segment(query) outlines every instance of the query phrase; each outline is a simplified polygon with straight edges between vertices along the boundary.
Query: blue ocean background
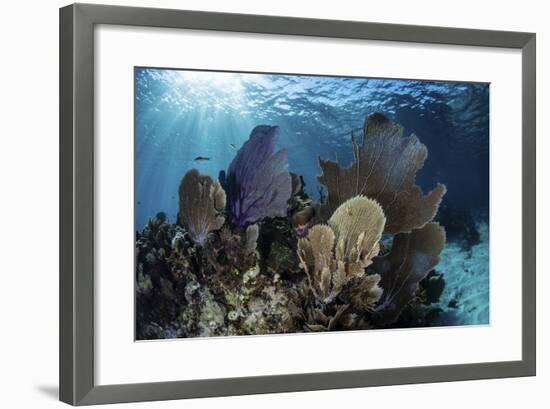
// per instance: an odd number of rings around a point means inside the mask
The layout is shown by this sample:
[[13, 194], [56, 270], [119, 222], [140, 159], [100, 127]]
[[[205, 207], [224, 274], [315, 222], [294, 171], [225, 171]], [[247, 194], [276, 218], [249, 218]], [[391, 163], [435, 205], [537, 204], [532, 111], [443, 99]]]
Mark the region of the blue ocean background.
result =
[[[315, 199], [319, 198], [317, 177], [320, 173], [318, 157], [336, 160], [345, 165], [352, 162], [351, 131], [359, 135], [366, 115], [379, 111], [404, 126], [405, 134], [415, 133], [428, 148], [429, 154], [424, 166], [417, 174], [417, 182], [425, 192], [432, 189], [438, 182], [447, 185], [447, 193], [442, 204], [471, 217], [480, 233], [480, 242], [467, 251], [461, 243], [448, 240], [437, 269], [443, 273], [446, 284], [438, 306], [441, 310], [439, 324], [446, 325], [489, 324], [489, 263], [488, 240], [489, 188], [489, 84], [481, 83], [269, 74], [237, 73], [145, 68], [135, 68], [135, 171], [136, 229], [141, 230], [150, 218], [162, 211], [174, 223], [178, 208], [178, 186], [183, 175], [192, 167], [217, 179], [220, 170], [226, 169], [240, 146], [245, 142], [256, 124], [278, 125], [281, 131], [277, 146], [288, 148], [289, 171], [303, 175], [306, 184], [305, 191]], [[194, 161], [198, 156], [209, 160]]]

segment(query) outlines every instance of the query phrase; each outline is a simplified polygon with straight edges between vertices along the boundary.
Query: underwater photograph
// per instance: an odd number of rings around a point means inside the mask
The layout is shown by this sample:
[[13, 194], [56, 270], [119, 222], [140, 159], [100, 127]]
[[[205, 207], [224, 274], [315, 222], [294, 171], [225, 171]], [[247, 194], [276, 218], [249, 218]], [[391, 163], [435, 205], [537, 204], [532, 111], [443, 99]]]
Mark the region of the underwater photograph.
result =
[[135, 181], [135, 340], [462, 326], [489, 324], [489, 83], [235, 72], [138, 67], [134, 68]]

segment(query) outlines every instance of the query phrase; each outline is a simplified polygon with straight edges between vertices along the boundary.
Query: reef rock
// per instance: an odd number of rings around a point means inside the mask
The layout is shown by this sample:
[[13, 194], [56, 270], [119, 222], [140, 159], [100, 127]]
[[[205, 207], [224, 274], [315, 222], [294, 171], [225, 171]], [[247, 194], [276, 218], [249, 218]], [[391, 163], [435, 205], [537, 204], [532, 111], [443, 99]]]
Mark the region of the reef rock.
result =
[[206, 245], [201, 262], [201, 266], [204, 273], [210, 277], [210, 286], [215, 287], [222, 284], [227, 285], [241, 279], [242, 274], [256, 265], [258, 260], [256, 249], [257, 245], [258, 229], [258, 225], [251, 225], [244, 233], [234, 233], [226, 225], [221, 229], [219, 234], [213, 235], [211, 240]]
[[136, 235], [136, 300], [136, 339], [142, 339], [165, 338], [172, 327], [174, 322], [177, 318], [181, 303], [173, 298], [178, 289], [177, 282], [172, 285], [171, 246], [174, 237], [178, 232], [178, 227], [166, 222], [166, 218], [160, 214], [150, 220], [141, 232]]

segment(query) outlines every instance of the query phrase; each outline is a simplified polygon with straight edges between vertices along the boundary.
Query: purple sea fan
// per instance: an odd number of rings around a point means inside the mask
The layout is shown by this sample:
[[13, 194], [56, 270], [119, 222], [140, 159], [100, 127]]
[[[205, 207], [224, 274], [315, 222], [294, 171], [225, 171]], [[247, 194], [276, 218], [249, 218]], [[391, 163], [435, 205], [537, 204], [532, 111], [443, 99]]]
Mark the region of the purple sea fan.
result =
[[253, 129], [249, 138], [239, 150], [228, 168], [226, 179], [222, 183], [225, 187], [228, 198], [231, 221], [234, 225], [241, 227], [267, 217], [286, 216], [287, 204], [291, 194], [291, 177], [288, 171], [287, 150], [283, 149], [273, 153], [279, 133], [279, 127], [275, 126], [260, 125]]

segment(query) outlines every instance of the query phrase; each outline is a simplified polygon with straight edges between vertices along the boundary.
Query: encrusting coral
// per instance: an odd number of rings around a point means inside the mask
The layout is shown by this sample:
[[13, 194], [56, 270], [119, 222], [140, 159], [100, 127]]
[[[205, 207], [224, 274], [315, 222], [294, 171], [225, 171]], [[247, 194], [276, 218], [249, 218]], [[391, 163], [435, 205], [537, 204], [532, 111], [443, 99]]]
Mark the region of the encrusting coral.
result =
[[213, 181], [211, 177], [207, 175], [201, 175], [196, 169], [192, 169], [186, 173], [181, 182], [179, 188], [179, 220], [187, 230], [195, 242], [202, 246], [205, 242], [209, 233], [222, 227], [225, 221], [225, 218], [222, 213], [226, 204], [226, 195], [219, 182]]
[[176, 295], [181, 288], [177, 283], [183, 283], [175, 277], [170, 261], [173, 253], [172, 248], [173, 237], [177, 234], [179, 228], [173, 224], [167, 223], [163, 214], [160, 213], [149, 221], [142, 232], [137, 234], [136, 241], [136, 335], [138, 339], [168, 338], [174, 335], [173, 324], [182, 305], [180, 297], [174, 297], [174, 287]]
[[[446, 188], [441, 184], [425, 196], [415, 182], [416, 173], [427, 158], [427, 149], [414, 135], [402, 137], [402, 127], [379, 113], [365, 119], [362, 147], [353, 141], [354, 161], [345, 169], [337, 163], [320, 159], [322, 174], [317, 178], [324, 187], [320, 202], [315, 202], [305, 193], [303, 177], [288, 172], [287, 153], [284, 148], [274, 153], [279, 127], [263, 125], [255, 127], [225, 172], [220, 172], [219, 182], [192, 169], [185, 174], [179, 186], [179, 210], [176, 223], [168, 222], [166, 214], [160, 213], [136, 234], [136, 339], [288, 333], [308, 331], [357, 330], [377, 328], [429, 325], [431, 319], [420, 306], [427, 294], [426, 278], [436, 265], [445, 242], [445, 230], [433, 221]], [[441, 293], [435, 290], [429, 292], [431, 303]], [[437, 287], [442, 288], [444, 281], [439, 273]]]
[[206, 246], [203, 253], [206, 260], [206, 265], [203, 265], [203, 270], [210, 276], [216, 277], [213, 286], [220, 282], [225, 282], [229, 279], [232, 279], [241, 274], [256, 266], [258, 259], [256, 252], [258, 229], [258, 225], [250, 225], [245, 232], [232, 232], [228, 226], [224, 226], [221, 230], [218, 235], [213, 236]]

